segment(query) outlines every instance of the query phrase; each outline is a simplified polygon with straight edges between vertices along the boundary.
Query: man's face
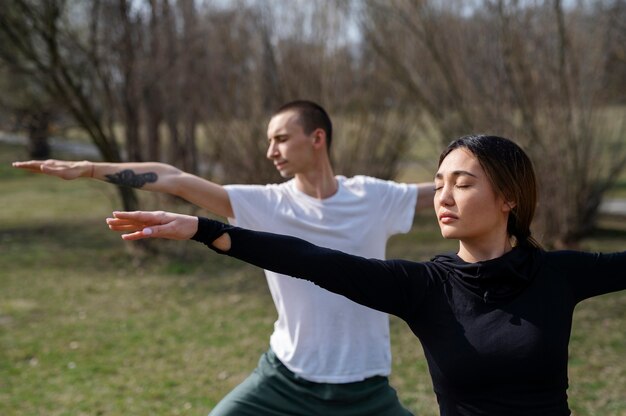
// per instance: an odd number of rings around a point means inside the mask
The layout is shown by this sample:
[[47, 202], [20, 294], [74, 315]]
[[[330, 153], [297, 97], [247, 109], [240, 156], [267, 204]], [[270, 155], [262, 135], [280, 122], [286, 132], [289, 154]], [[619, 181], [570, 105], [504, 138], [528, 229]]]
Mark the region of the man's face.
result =
[[298, 120], [298, 114], [292, 110], [275, 115], [270, 121], [268, 127], [268, 145], [267, 158], [271, 160], [282, 177], [288, 178], [300, 173], [304, 173], [309, 170], [314, 168], [314, 132], [310, 135], [305, 134], [301, 125]]

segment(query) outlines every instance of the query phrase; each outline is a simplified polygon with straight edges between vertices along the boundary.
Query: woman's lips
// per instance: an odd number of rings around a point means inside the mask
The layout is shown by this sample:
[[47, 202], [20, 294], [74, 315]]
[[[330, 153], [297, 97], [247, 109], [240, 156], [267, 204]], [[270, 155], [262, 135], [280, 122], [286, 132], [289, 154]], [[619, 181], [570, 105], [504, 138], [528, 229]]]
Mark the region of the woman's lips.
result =
[[451, 213], [443, 213], [439, 215], [439, 221], [444, 224], [448, 224], [458, 220], [458, 217], [455, 215]]

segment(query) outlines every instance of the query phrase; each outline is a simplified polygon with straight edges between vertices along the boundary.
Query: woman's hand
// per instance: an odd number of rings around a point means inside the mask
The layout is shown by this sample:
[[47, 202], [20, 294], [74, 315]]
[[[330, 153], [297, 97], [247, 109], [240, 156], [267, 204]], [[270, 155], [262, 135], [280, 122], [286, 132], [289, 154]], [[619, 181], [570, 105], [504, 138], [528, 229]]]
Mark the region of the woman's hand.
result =
[[123, 231], [122, 238], [129, 241], [150, 238], [160, 238], [178, 240], [190, 239], [197, 232], [198, 226], [198, 217], [161, 211], [146, 212], [148, 211], [134, 211], [132, 212], [113, 212], [114, 218], [107, 218], [106, 221], [110, 229], [114, 231]]

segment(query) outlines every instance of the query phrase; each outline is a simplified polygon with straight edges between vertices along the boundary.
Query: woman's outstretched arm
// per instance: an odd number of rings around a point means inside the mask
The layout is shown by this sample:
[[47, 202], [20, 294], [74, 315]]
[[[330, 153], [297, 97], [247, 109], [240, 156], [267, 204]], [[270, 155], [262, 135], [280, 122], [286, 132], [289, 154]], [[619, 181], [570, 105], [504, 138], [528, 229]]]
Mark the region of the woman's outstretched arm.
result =
[[115, 212], [114, 217], [106, 220], [112, 230], [127, 232], [121, 237], [127, 240], [136, 240], [145, 238], [192, 239], [203, 243], [220, 253], [228, 255], [254, 265], [283, 274], [308, 280], [328, 290], [345, 296], [356, 302], [375, 309], [403, 317], [413, 313], [426, 289], [427, 271], [423, 264], [403, 261], [388, 261], [368, 259], [321, 247], [297, 238], [269, 233], [252, 231], [224, 224], [218, 221], [167, 212]]

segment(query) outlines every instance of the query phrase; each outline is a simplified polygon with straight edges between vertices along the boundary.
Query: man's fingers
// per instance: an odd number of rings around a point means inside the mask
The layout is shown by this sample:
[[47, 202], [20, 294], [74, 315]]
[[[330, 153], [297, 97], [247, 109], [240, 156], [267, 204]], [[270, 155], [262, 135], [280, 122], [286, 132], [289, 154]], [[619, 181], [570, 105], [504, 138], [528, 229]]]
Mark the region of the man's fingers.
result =
[[44, 161], [33, 161], [35, 160], [20, 162], [13, 162], [11, 166], [37, 173], [42, 173], [61, 177], [64, 179], [73, 179], [72, 170], [71, 171], [72, 164], [69, 162], [61, 161], [53, 159], [49, 159]]
[[13, 167], [26, 170], [33, 172], [40, 172], [41, 170], [41, 166], [43, 162], [39, 161], [27, 161], [25, 162], [13, 162], [12, 165]]
[[13, 166], [22, 168], [33, 167], [41, 165], [44, 161], [39, 161], [31, 160], [29, 161], [17, 161], [12, 163]]
[[46, 173], [53, 173], [65, 170], [68, 167], [64, 166], [58, 166], [54, 164], [42, 164], [40, 168], [41, 172]]

